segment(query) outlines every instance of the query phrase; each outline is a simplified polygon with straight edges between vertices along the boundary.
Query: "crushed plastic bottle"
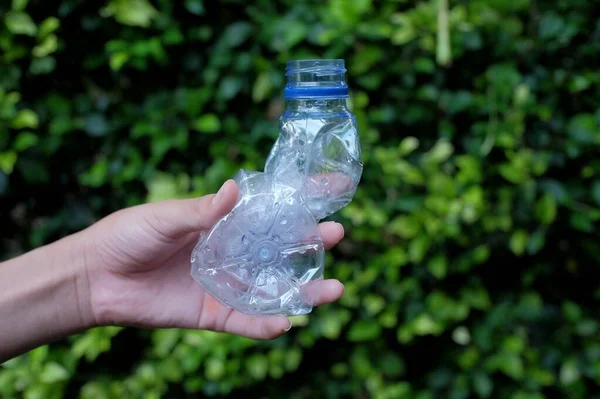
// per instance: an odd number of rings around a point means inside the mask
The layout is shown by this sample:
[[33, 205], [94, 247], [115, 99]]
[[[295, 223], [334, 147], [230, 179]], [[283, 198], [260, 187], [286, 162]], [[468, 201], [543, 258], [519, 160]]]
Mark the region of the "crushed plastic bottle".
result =
[[240, 189], [239, 199], [232, 211], [218, 222], [210, 231], [204, 233], [192, 256], [192, 275], [215, 297], [225, 304], [245, 313], [254, 314], [299, 314], [311, 312], [310, 288], [305, 285], [311, 281], [322, 278], [323, 273], [324, 251], [318, 224], [307, 208], [301, 202], [297, 190], [267, 174], [242, 170], [234, 178]]
[[361, 152], [355, 117], [346, 107], [348, 89], [345, 80], [344, 60], [302, 60], [288, 62], [285, 95], [288, 107], [280, 120], [280, 135], [269, 155], [264, 172], [240, 171], [234, 178], [240, 188], [240, 195], [233, 210], [208, 231], [202, 233], [191, 257], [193, 278], [221, 303], [244, 313], [256, 315], [297, 315], [311, 313], [314, 302], [313, 282], [323, 278], [324, 252], [318, 221], [342, 208], [352, 200], [362, 173]]
[[361, 151], [355, 116], [346, 108], [346, 100], [349, 96], [344, 76], [346, 71], [343, 60], [303, 60], [288, 62], [286, 75], [288, 79], [285, 90], [285, 96], [288, 101], [287, 109], [280, 119], [280, 134], [266, 161], [265, 171], [286, 182], [299, 190], [304, 202], [318, 220], [338, 211], [352, 200], [363, 170]]

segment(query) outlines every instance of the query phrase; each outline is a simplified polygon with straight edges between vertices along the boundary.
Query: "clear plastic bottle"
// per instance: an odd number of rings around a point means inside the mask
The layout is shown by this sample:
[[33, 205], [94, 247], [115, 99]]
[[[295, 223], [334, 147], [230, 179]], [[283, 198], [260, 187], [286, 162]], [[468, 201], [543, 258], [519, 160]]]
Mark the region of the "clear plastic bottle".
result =
[[298, 190], [303, 201], [317, 220], [321, 219], [339, 210], [352, 200], [363, 171], [361, 151], [355, 116], [348, 110], [346, 103], [349, 93], [345, 78], [345, 70], [344, 60], [310, 60], [288, 61], [286, 71], [287, 81], [284, 93], [287, 104], [285, 112], [280, 119], [280, 134], [268, 157], [264, 171], [287, 183]]
[[348, 94], [343, 60], [288, 61], [285, 95], [289, 105], [281, 119], [281, 132], [268, 158], [264, 172], [241, 171], [234, 177], [240, 189], [240, 196], [233, 210], [208, 231], [202, 233], [191, 257], [193, 278], [222, 303], [244, 313], [259, 315], [296, 315], [310, 313], [314, 303], [314, 281], [323, 279], [324, 251], [318, 221], [343, 207], [351, 201], [362, 173], [361, 153], [354, 115], [345, 107]]
[[311, 282], [323, 278], [324, 251], [319, 228], [313, 216], [301, 202], [296, 190], [264, 173], [241, 170], [234, 178], [240, 190], [239, 198], [233, 210], [223, 218], [209, 231], [203, 232], [192, 254], [192, 276], [213, 296], [226, 305], [248, 314], [267, 315], [283, 314], [288, 315], [306, 314], [311, 311], [314, 299], [312, 295]]

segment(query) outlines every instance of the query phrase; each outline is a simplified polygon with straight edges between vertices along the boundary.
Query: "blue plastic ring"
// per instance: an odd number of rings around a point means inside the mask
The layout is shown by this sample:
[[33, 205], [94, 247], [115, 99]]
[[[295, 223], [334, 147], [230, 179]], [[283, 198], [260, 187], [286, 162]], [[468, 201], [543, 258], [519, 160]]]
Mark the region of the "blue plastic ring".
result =
[[319, 97], [340, 98], [349, 98], [349, 91], [347, 87], [308, 87], [302, 88], [296, 87], [290, 88], [286, 87], [284, 90], [284, 98], [288, 99], [301, 98]]

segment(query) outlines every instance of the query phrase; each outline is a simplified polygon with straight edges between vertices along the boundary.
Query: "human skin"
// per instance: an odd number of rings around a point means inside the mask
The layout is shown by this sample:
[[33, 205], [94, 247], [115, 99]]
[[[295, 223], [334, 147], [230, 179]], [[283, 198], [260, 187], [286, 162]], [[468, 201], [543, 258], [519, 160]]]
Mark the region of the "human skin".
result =
[[[0, 264], [0, 363], [37, 347], [93, 327], [112, 325], [151, 328], [175, 328], [200, 329], [231, 333], [255, 339], [274, 339], [290, 329], [291, 324], [286, 317], [265, 317], [249, 316], [222, 305], [198, 285], [190, 275], [190, 254], [201, 231], [209, 229], [222, 217], [230, 212], [238, 199], [238, 187], [234, 181], [228, 180], [217, 193], [194, 199], [160, 201], [120, 210], [106, 217], [84, 230]], [[310, 288], [316, 306], [335, 301], [343, 295], [343, 285], [337, 280], [318, 280]], [[319, 224], [325, 248], [329, 249], [343, 239], [344, 229], [339, 223], [328, 222]]]

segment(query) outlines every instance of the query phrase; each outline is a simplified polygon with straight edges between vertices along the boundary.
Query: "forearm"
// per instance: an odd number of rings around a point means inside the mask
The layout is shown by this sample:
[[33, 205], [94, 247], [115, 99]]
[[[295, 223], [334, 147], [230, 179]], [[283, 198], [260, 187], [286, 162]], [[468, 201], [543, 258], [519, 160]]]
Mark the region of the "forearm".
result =
[[11, 260], [0, 263], [0, 363], [10, 358], [23, 353], [40, 345], [51, 342], [93, 326], [93, 320], [89, 306], [85, 268], [85, 260], [80, 242], [80, 235], [76, 234], [30, 252]]

